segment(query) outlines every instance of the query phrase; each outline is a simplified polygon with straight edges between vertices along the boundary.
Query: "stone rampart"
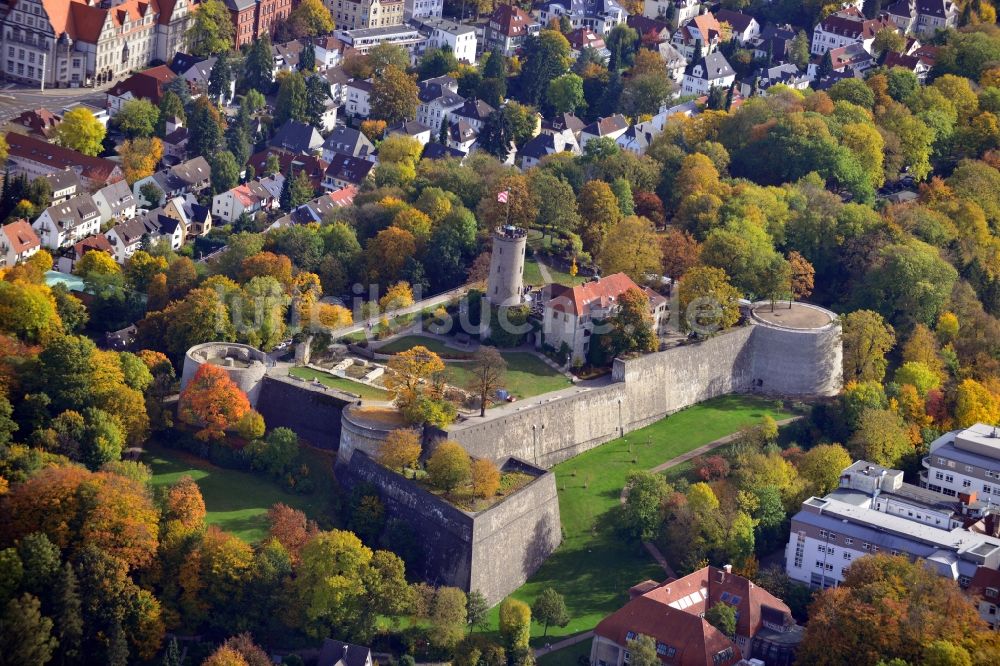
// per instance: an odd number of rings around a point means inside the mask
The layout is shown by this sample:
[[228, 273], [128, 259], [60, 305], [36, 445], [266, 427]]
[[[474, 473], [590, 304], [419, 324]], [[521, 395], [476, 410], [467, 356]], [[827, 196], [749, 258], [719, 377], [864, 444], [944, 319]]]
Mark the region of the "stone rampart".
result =
[[319, 385], [285, 376], [267, 375], [262, 381], [256, 408], [262, 415], [268, 428], [288, 427], [314, 446], [332, 450], [339, 446], [342, 438], [341, 426], [343, 409], [357, 400], [344, 393]]
[[467, 591], [480, 590], [492, 606], [520, 586], [557, 547], [562, 539], [554, 474], [517, 460], [508, 460], [503, 469], [524, 471], [537, 477], [522, 488], [493, 506], [479, 513], [465, 512], [407, 479], [377, 464], [361, 449], [355, 449], [348, 460], [338, 465], [338, 476], [348, 489], [365, 482], [377, 490], [388, 514], [410, 525], [416, 535], [421, 552], [419, 573], [422, 579], [432, 584], [454, 586]]

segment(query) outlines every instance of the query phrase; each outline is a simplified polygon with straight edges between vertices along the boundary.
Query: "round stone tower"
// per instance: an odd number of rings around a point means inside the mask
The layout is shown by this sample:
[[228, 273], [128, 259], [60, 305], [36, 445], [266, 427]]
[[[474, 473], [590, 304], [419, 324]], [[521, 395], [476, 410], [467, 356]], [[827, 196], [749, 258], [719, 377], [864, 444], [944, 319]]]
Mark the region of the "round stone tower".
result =
[[513, 306], [521, 303], [523, 290], [523, 275], [527, 230], [511, 225], [496, 228], [494, 232], [486, 297], [493, 306]]

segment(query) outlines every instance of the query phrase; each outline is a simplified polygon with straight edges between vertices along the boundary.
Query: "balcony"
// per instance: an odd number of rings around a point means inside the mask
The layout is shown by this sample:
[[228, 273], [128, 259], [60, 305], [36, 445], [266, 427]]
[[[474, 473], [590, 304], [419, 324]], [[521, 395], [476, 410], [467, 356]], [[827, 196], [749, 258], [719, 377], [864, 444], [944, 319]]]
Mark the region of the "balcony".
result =
[[931, 467], [930, 460], [930, 456], [926, 456], [922, 458], [921, 462], [922, 466], [926, 469], [930, 469]]

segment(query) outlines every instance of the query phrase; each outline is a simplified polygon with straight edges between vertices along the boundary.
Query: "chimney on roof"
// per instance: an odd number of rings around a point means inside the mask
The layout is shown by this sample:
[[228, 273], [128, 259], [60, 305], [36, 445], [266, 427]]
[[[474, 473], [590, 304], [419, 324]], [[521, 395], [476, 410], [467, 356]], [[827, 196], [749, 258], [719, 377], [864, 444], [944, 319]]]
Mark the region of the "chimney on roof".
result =
[[732, 572], [732, 565], [730, 564], [724, 564], [722, 568], [725, 572], [731, 574]]

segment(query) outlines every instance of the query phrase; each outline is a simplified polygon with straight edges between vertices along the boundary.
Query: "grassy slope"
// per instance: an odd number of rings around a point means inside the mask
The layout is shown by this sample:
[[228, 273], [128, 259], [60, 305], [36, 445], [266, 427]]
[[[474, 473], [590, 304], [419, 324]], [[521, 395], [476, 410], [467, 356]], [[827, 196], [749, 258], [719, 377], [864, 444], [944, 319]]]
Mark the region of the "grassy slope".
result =
[[206, 505], [208, 522], [251, 543], [261, 540], [267, 533], [266, 511], [274, 504], [281, 502], [303, 511], [312, 518], [320, 518], [327, 509], [325, 498], [329, 496], [329, 476], [325, 469], [332, 467], [332, 454], [302, 447], [303, 456], [312, 471], [317, 487], [311, 495], [301, 495], [287, 492], [275, 483], [255, 474], [222, 468], [189, 453], [150, 443], [146, 448], [143, 460], [153, 471], [153, 487], [170, 485], [186, 474], [198, 483]]
[[[504, 387], [514, 395], [521, 399], [567, 388], [572, 384], [565, 376], [548, 366], [535, 355], [523, 352], [501, 352], [508, 365]], [[448, 380], [452, 385], [463, 387], [470, 383], [471, 375], [463, 363], [448, 364]]]
[[376, 351], [380, 353], [389, 354], [394, 354], [408, 350], [415, 346], [424, 346], [429, 350], [444, 357], [455, 358], [470, 358], [472, 354], [447, 346], [441, 340], [417, 335], [401, 337], [391, 341], [380, 347]]
[[[771, 402], [740, 396], [725, 396], [687, 409], [620, 439], [610, 442], [556, 466], [553, 470], [556, 474], [564, 539], [561, 546], [514, 596], [530, 604], [545, 587], [552, 587], [565, 596], [572, 619], [566, 628], [550, 627], [548, 638], [543, 640], [541, 626], [533, 623], [533, 641], [536, 645], [593, 628], [602, 619], [626, 602], [628, 587], [648, 578], [660, 580], [665, 576], [640, 545], [623, 542], [610, 522], [629, 471], [649, 468], [728, 434], [767, 415], [777, 418], [788, 416]], [[495, 627], [497, 609], [491, 617]]]
[[[553, 283], [569, 286], [573, 286], [584, 283], [588, 278], [582, 275], [572, 276], [568, 273], [546, 263], [551, 279]], [[527, 259], [524, 265], [523, 278], [524, 284], [538, 286], [543, 284], [547, 281], [543, 278], [536, 259]]]
[[389, 400], [389, 394], [384, 390], [344, 378], [334, 376], [328, 373], [305, 367], [297, 367], [289, 369], [289, 374], [295, 377], [308, 380], [318, 379], [324, 385], [333, 388], [350, 392], [359, 395], [363, 398], [377, 400]]

